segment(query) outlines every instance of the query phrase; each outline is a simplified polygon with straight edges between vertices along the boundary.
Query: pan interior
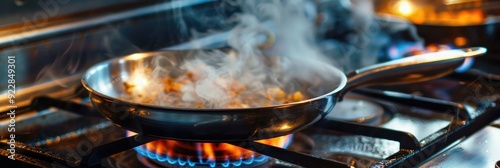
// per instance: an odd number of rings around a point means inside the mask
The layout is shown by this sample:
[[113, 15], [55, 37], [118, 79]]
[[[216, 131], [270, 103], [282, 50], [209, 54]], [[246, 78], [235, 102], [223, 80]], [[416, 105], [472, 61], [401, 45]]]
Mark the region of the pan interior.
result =
[[[123, 99], [126, 92], [124, 82], [131, 80], [131, 76], [138, 67], [154, 68], [153, 59], [161, 58], [161, 63], [164, 68], [166, 73], [171, 76], [182, 75], [186, 73], [186, 70], [182, 68], [183, 64], [188, 61], [199, 58], [198, 51], [190, 51], [168, 51], [156, 52], [138, 53], [127, 56], [106, 61], [98, 64], [90, 68], [84, 75], [82, 81], [84, 85], [93, 93], [114, 99]], [[310, 99], [316, 99], [329, 94], [335, 93], [342, 89], [345, 85], [347, 80], [342, 71], [332, 67], [333, 68], [320, 72], [323, 74], [311, 74], [306, 78], [309, 80], [297, 79], [292, 79], [281, 87], [286, 91], [300, 91], [305, 94]], [[163, 91], [163, 88], [158, 88], [158, 92]], [[131, 102], [134, 103], [146, 105], [146, 104], [138, 102]], [[160, 106], [163, 107], [170, 107], [175, 108], [174, 106]], [[282, 72], [282, 75], [286, 75], [287, 72]]]

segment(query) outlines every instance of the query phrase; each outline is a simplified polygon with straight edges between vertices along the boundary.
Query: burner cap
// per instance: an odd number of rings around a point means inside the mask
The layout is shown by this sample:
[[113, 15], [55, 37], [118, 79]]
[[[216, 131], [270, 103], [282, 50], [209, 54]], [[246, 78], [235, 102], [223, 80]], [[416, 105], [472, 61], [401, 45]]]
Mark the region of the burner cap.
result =
[[184, 167], [193, 168], [207, 168], [222, 167], [226, 168], [235, 167], [247, 168], [248, 167], [266, 167], [268, 166], [263, 166], [271, 163], [269, 158], [266, 157], [265, 160], [258, 162], [254, 162], [251, 164], [245, 165], [247, 164], [242, 164], [237, 166], [229, 164], [227, 165], [218, 164], [210, 165], [194, 165], [184, 164], [182, 165], [170, 164], [167, 162], [161, 162], [157, 160], [151, 159], [145, 156], [141, 155], [137, 155], [138, 158], [141, 163], [148, 167], [155, 167], [174, 168]]
[[349, 98], [345, 97], [343, 101], [337, 103], [334, 108], [327, 116], [327, 117], [338, 120], [351, 122], [364, 123], [370, 123], [376, 121], [382, 117], [384, 112], [384, 108], [379, 104], [369, 100], [358, 98]]

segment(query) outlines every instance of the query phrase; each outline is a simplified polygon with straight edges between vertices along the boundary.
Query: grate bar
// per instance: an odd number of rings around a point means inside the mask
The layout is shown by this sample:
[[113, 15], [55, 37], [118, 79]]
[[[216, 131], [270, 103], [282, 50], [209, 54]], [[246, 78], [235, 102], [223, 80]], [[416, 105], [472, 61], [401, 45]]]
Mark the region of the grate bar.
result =
[[463, 105], [458, 103], [442, 100], [418, 96], [410, 94], [390, 91], [383, 91], [371, 89], [356, 89], [351, 92], [359, 94], [366, 96], [382, 100], [394, 102], [399, 104], [418, 107], [443, 113], [457, 117], [456, 119], [468, 121], [471, 117]]
[[131, 149], [138, 146], [152, 141], [157, 140], [157, 138], [145, 137], [134, 135], [135, 136], [126, 137], [112, 142], [95, 147], [92, 150], [88, 155], [83, 156], [80, 165], [87, 166], [93, 166], [98, 165], [101, 163], [101, 159], [105, 158], [114, 154]]
[[237, 146], [260, 153], [264, 155], [272, 157], [283, 161], [295, 164], [301, 166], [305, 167], [326, 168], [330, 168], [334, 167], [339, 168], [348, 168], [352, 167], [343, 163], [325, 158], [322, 158], [311, 155], [296, 152], [281, 148], [260, 143], [251, 141], [241, 141], [239, 142], [227, 142], [233, 145]]
[[444, 134], [427, 143], [427, 144], [422, 147], [422, 149], [413, 151], [406, 155], [402, 157], [399, 155], [393, 155], [387, 158], [372, 167], [384, 166], [382, 167], [414, 167], [426, 160], [422, 158], [429, 158], [434, 155], [461, 138], [466, 137], [483, 128], [500, 117], [500, 107], [496, 107], [495, 109], [485, 110], [485, 112], [469, 122], [463, 125], [455, 125], [452, 123], [451, 128], [447, 130], [447, 134]]
[[347, 133], [372, 137], [379, 138], [396, 141], [400, 143], [400, 149], [416, 150], [421, 148], [420, 143], [415, 137], [415, 136], [410, 133], [406, 132], [393, 130], [380, 127], [359, 124], [347, 122], [340, 121], [324, 118], [317, 123], [316, 126], [336, 131]]

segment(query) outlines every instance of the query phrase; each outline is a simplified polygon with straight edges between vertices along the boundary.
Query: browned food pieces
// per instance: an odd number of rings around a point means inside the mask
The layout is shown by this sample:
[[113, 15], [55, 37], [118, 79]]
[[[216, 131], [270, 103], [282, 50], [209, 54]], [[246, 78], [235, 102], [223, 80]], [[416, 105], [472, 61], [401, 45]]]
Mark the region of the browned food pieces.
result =
[[286, 93], [280, 88], [276, 87], [272, 87], [267, 89], [268, 99], [271, 100], [284, 100], [286, 96]]
[[233, 80], [231, 81], [230, 90], [230, 94], [235, 95], [233, 96], [240, 95], [240, 93], [247, 90], [246, 86], [243, 84], [235, 80]]
[[[224, 85], [225, 92], [232, 98], [221, 107], [224, 108], [236, 108], [265, 107], [302, 101], [308, 98], [300, 91], [288, 92], [277, 86], [268, 86], [262, 89], [249, 88], [243, 83], [233, 79], [220, 79], [227, 85]], [[168, 105], [178, 107], [203, 108], [214, 108], [205, 100], [193, 98], [188, 98], [188, 101], [182, 101], [184, 96], [192, 97], [192, 93], [188, 93], [188, 89], [192, 92], [195, 83], [200, 77], [197, 73], [188, 71], [183, 75], [175, 77], [165, 77], [162, 82], [163, 86], [163, 93], [167, 96], [161, 97], [150, 96], [159, 94], [143, 93], [134, 93], [134, 85], [126, 82], [123, 83], [127, 94], [134, 100], [138, 100], [142, 103], [159, 103], [163, 105]], [[144, 73], [151, 73], [152, 69], [145, 69]], [[187, 89], [183, 90], [184, 86]]]
[[133, 85], [132, 85], [126, 82], [123, 82], [123, 85], [127, 94], [131, 95], [132, 94], [132, 90], [131, 89], [135, 86]]
[[289, 98], [290, 100], [294, 102], [302, 101], [305, 100], [305, 96], [299, 91], [294, 92], [291, 96], [290, 94]]
[[181, 83], [179, 83], [177, 79], [173, 78], [168, 78], [164, 79], [164, 85], [165, 83], [164, 92], [180, 92], [183, 86]]

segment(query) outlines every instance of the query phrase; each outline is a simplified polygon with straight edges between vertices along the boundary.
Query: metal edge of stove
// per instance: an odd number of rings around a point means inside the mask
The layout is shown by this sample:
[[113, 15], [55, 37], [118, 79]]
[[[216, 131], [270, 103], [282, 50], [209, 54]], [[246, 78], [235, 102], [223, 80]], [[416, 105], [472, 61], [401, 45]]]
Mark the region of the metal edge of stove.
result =
[[[16, 129], [18, 134], [23, 134], [26, 132], [24, 131], [29, 131], [29, 128], [33, 125], [43, 125], [56, 124], [63, 121], [76, 118], [80, 116], [74, 114], [68, 113], [61, 113], [60, 110], [51, 108], [52, 109], [48, 109], [40, 111], [31, 111], [25, 114], [20, 115], [16, 117]], [[10, 118], [6, 118], [1, 120], [0, 121], [0, 127], [5, 128], [7, 128], [9, 123]], [[5, 137], [7, 137], [10, 133], [6, 130], [8, 129], [4, 129], [0, 130], [0, 136]], [[39, 117], [43, 117], [45, 119], [41, 120], [40, 121]]]
[[86, 29], [109, 23], [127, 19], [128, 18], [136, 17], [153, 14], [161, 10], [171, 10], [171, 9], [201, 4], [208, 2], [215, 1], [213, 0], [176, 0], [172, 1], [167, 1], [159, 4], [155, 4], [134, 9], [92, 18], [88, 18], [81, 20], [56, 24], [38, 29], [32, 30], [27, 31], [24, 29], [19, 32], [7, 32], [6, 36], [2, 36], [0, 39], [0, 48], [9, 47], [15, 44], [18, 44], [25, 41], [29, 41], [46, 38], [53, 37], [55, 33], [59, 34], [64, 33]]
[[[188, 9], [205, 11], [213, 8], [216, 2], [212, 0], [194, 1], [196, 0], [182, 1], [176, 0], [174, 1], [159, 1], [155, 4], [151, 4], [144, 6], [136, 6], [133, 10], [129, 7], [110, 10], [98, 9], [104, 13], [95, 12], [90, 14], [84, 14], [48, 22], [42, 26], [34, 28], [22, 24], [15, 27], [2, 27], [0, 41], [0, 66], [7, 67], [7, 56], [15, 56], [16, 65], [16, 89], [20, 90], [44, 82], [56, 80], [80, 73], [86, 68], [104, 59], [129, 54], [136, 52], [153, 50], [193, 39], [190, 34], [182, 35], [178, 32], [174, 32], [175, 37], [167, 34], [169, 32], [182, 30], [168, 28], [176, 25], [171, 23], [179, 19], [192, 20], [191, 16], [164, 15], [170, 13], [175, 13], [177, 9]], [[155, 41], [147, 40], [138, 41], [135, 36], [144, 35], [144, 31], [165, 36]], [[6, 94], [8, 85], [1, 85], [0, 90], [3, 99]], [[0, 78], [0, 83], [7, 83], [7, 78]], [[167, 29], [159, 29], [158, 26], [167, 27]], [[156, 20], [163, 19], [161, 23]], [[112, 47], [118, 45], [122, 47]], [[137, 24], [146, 26], [137, 26]]]
[[[81, 74], [77, 74], [64, 78], [31, 86], [26, 88], [18, 89], [16, 92], [16, 100], [22, 100], [20, 101], [16, 101], [15, 104], [17, 107], [21, 107], [28, 106], [31, 101], [33, 97], [37, 96], [42, 95], [57, 97], [63, 97], [74, 94], [77, 87], [79, 83], [81, 78]], [[7, 93], [0, 95], [0, 112], [6, 111], [10, 108], [7, 107], [9, 100]]]

